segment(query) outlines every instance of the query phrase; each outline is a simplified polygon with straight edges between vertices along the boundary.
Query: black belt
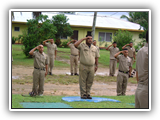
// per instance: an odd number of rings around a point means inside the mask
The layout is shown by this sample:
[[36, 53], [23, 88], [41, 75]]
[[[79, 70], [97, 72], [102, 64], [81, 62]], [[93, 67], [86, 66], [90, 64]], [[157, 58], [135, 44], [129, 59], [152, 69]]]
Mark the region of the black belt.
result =
[[129, 72], [130, 71], [125, 72], [120, 70], [118, 71], [124, 73], [128, 74]]
[[45, 68], [38, 68], [34, 67], [35, 69], [44, 70], [45, 72]]
[[[78, 55], [73, 55], [73, 56], [78, 56]], [[71, 54], [72, 55], [72, 54]]]

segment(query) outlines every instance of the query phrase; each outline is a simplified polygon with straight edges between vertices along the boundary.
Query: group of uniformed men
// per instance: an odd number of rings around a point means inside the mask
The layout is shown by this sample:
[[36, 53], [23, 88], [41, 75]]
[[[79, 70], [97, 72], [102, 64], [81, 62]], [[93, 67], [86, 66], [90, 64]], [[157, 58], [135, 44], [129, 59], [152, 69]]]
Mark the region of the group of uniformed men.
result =
[[[116, 69], [117, 63], [117, 59], [119, 63], [119, 68], [117, 78], [117, 96], [124, 95], [125, 95], [126, 91], [128, 78], [131, 77], [132, 65], [135, 61], [135, 50], [133, 47], [133, 43], [127, 44], [122, 47], [123, 51], [119, 51], [119, 48], [117, 48], [117, 43], [115, 42], [111, 45], [106, 48], [104, 47], [100, 47], [96, 46], [96, 40], [92, 41], [92, 37], [88, 35], [86, 35], [86, 37], [79, 40], [73, 40], [67, 43], [67, 44], [70, 48], [71, 52], [70, 59], [70, 69], [71, 75], [79, 75], [79, 82], [81, 99], [92, 99], [91, 95], [90, 94], [91, 87], [93, 83], [94, 75], [98, 68], [98, 58], [100, 57], [99, 52], [99, 48], [109, 50], [110, 52], [110, 71], [109, 75], [114, 76]], [[47, 46], [47, 51], [48, 55], [46, 55], [43, 51], [43, 45], [40, 45], [32, 49], [32, 50], [28, 53], [34, 57], [34, 62], [33, 81], [33, 85], [32, 92], [28, 93], [32, 96], [37, 95], [43, 95], [44, 87], [44, 79], [47, 74], [52, 75], [52, 71], [54, 64], [54, 59], [56, 58], [57, 52], [57, 47], [55, 43], [54, 45], [53, 39], [51, 39], [43, 41], [43, 44]], [[137, 55], [136, 74], [138, 85], [136, 92], [135, 99], [135, 107], [138, 108], [147, 108], [148, 106], [148, 51], [148, 31], [146, 35], [146, 40], [147, 42], [145, 46], [139, 51]], [[79, 74], [77, 73], [78, 65], [78, 60], [80, 60], [79, 70]], [[75, 64], [74, 71], [73, 69], [74, 63]], [[85, 43], [82, 41], [86, 41]], [[34, 50], [38, 49], [38, 51]], [[49, 43], [45, 43], [48, 42], [49, 40]]]

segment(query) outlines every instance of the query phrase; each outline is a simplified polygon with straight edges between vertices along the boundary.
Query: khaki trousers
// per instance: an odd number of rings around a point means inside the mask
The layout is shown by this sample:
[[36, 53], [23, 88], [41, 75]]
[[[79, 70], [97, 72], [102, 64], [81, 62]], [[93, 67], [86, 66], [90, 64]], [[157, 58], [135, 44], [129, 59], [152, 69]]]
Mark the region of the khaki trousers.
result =
[[51, 74], [54, 66], [54, 55], [48, 55], [48, 64], [49, 62], [48, 67], [48, 73], [51, 72]]
[[128, 74], [122, 73], [123, 72], [118, 72], [117, 81], [117, 95], [125, 95], [128, 81]]
[[135, 108], [148, 108], [149, 107], [148, 104], [148, 98], [149, 100], [148, 95], [148, 85], [138, 84], [137, 91], [136, 89], [135, 96]]
[[[76, 72], [77, 74], [78, 64], [78, 57], [80, 56], [76, 55], [78, 56], [70, 55], [70, 72], [75, 74]], [[74, 73], [73, 71], [74, 68]]]
[[80, 92], [81, 96], [85, 95], [83, 94], [90, 95], [90, 93], [91, 87], [93, 83], [95, 70], [93, 69], [95, 68], [93, 64], [93, 66], [88, 66], [81, 64], [80, 63], [79, 70], [79, 78]]
[[110, 59], [110, 75], [114, 75], [116, 70], [117, 64], [117, 59]]
[[45, 75], [45, 71], [43, 70], [34, 69], [33, 74], [33, 86], [32, 91], [37, 94], [43, 94], [44, 90], [44, 83]]

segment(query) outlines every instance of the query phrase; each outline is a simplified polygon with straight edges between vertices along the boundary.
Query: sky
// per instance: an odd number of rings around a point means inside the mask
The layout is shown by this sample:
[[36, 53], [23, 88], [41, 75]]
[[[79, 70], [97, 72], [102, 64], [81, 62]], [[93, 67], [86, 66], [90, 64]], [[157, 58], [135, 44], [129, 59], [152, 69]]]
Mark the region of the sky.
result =
[[[128, 16], [128, 12], [97, 12], [97, 16], [110, 16], [111, 17], [117, 18], [120, 19], [120, 18], [122, 15], [125, 15]], [[89, 17], [91, 15], [93, 16], [94, 15], [94, 12], [75, 12], [75, 14], [77, 14], [77, 15], [88, 15]], [[19, 19], [25, 19], [21, 17], [21, 14], [19, 12], [14, 12], [15, 16], [17, 16], [18, 17], [19, 16]], [[30, 14], [31, 12], [28, 12], [29, 13], [28, 16], [32, 16], [32, 14]], [[123, 18], [123, 20], [126, 20], [127, 21], [128, 20]], [[23, 12], [22, 12], [23, 15]], [[17, 16], [17, 15], [19, 15]], [[66, 11], [67, 12], [67, 11]], [[54, 13], [55, 13], [55, 12]]]

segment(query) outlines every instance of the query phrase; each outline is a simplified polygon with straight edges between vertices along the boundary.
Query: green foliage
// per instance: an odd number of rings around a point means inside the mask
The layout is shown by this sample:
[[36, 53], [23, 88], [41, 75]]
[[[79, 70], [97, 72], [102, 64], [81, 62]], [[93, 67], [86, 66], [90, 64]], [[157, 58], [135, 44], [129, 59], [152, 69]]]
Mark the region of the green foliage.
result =
[[127, 15], [122, 15], [121, 18], [126, 18], [128, 21], [140, 24], [140, 28], [139, 28], [140, 30], [142, 26], [143, 27], [145, 32], [142, 33], [142, 35], [141, 33], [139, 37], [141, 38], [145, 38], [146, 31], [148, 30], [148, 12], [129, 12], [129, 17], [125, 16]]
[[[68, 17], [63, 14], [59, 14], [57, 15], [52, 17], [52, 22], [54, 27], [55, 25], [57, 32], [55, 35], [56, 40], [59, 40], [61, 36], [72, 36], [73, 34], [73, 30], [71, 28], [69, 23], [67, 23], [69, 19], [66, 18]], [[61, 44], [57, 45], [58, 46]]]
[[123, 46], [126, 44], [130, 44], [128, 43], [133, 42], [132, 38], [133, 36], [130, 32], [126, 30], [127, 31], [123, 31], [119, 29], [120, 30], [116, 31], [115, 36], [113, 36], [113, 41], [116, 42], [117, 42], [117, 46], [121, 52]]
[[12, 39], [12, 44], [15, 44], [15, 42], [17, 39], [18, 38], [13, 36]]
[[62, 42], [61, 41], [61, 46], [59, 47], [67, 48], [68, 47], [67, 43], [71, 40], [66, 40]]
[[142, 48], [146, 42], [146, 40], [144, 39], [142, 40], [136, 45], [134, 47], [136, 50], [137, 53], [139, 49], [140, 51], [140, 48]]
[[54, 34], [56, 34], [57, 30], [56, 32], [56, 27], [51, 24], [52, 22], [53, 21], [49, 20], [47, 15], [41, 15], [35, 19], [33, 19], [27, 20], [27, 24], [28, 28], [23, 34], [22, 42], [24, 46], [23, 49], [24, 54], [28, 57], [32, 57], [29, 55], [29, 51], [35, 47], [40, 44], [42, 44], [43, 40], [50, 38], [54, 38], [55, 37]]

